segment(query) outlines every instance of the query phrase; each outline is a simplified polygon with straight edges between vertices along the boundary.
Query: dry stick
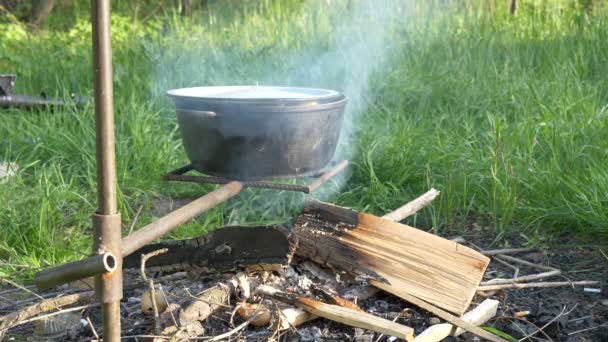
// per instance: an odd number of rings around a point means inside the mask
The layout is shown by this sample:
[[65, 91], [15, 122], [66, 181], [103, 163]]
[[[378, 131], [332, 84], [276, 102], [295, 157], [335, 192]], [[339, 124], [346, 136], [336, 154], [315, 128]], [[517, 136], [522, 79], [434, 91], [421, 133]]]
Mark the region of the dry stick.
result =
[[263, 312], [259, 312], [251, 317], [243, 323], [238, 326], [235, 328], [225, 333], [215, 336], [211, 338], [191, 338], [196, 340], [200, 339], [204, 339], [209, 342], [215, 341], [219, 341], [223, 339], [227, 338], [242, 330], [248, 326], [252, 321], [259, 317], [262, 313]]
[[517, 283], [507, 284], [493, 285], [479, 286], [477, 290], [486, 291], [494, 290], [511, 289], [539, 288], [561, 287], [564, 286], [577, 286], [592, 285], [596, 285], [600, 283], [599, 281], [579, 281], [571, 282], [565, 281], [563, 282], [547, 282], [525, 283]]
[[[510, 279], [501, 279], [499, 278], [484, 282], [481, 283], [482, 287], [501, 284], [511, 284], [531, 280], [539, 279], [547, 277], [559, 275], [562, 273], [559, 269], [541, 264], [537, 264], [515, 257], [502, 254], [493, 254], [494, 260], [507, 266], [512, 268], [515, 267], [507, 263], [512, 262], [530, 267], [547, 271], [536, 274], [519, 277], [515, 277]], [[484, 250], [472, 243], [468, 242], [472, 246], [484, 254]], [[508, 251], [518, 250], [516, 249], [504, 249]], [[463, 238], [461, 243], [467, 243]], [[501, 250], [495, 250], [493, 251], [489, 251], [493, 253]], [[479, 288], [478, 290], [484, 291], [484, 289]], [[526, 250], [524, 248], [520, 250]]]
[[141, 276], [145, 283], [147, 283], [150, 293], [151, 301], [154, 315], [155, 327], [155, 333], [159, 336], [162, 332], [157, 305], [155, 295], [154, 283], [152, 279], [148, 279], [145, 273], [145, 265], [147, 260], [153, 257], [166, 253], [168, 250], [167, 248], [163, 248], [146, 254], [141, 254], [141, 261], [140, 270]]
[[4, 278], [0, 278], [0, 282], [1, 281], [5, 282], [19, 289], [32, 294], [40, 299], [44, 299], [43, 297], [36, 293], [23, 286], [16, 283], [8, 279]]
[[96, 339], [97, 340], [99, 340], [100, 339], [98, 334], [96, 330], [89, 317], [88, 315], [86, 318], [86, 319], [89, 326], [92, 332]]
[[481, 282], [479, 286], [488, 286], [506, 284], [511, 284], [524, 282], [526, 281], [540, 279], [560, 275], [562, 271], [555, 269], [557, 270], [530, 275], [524, 276], [508, 279], [501, 279], [499, 278], [490, 280], [490, 281]]
[[[495, 257], [491, 259], [501, 264], [514, 270], [513, 278], [509, 279], [510, 280], [511, 280], [518, 277], [520, 271], [518, 267], [506, 262], [501, 259]], [[494, 279], [490, 281], [497, 280], [499, 279]]]
[[426, 206], [437, 197], [441, 193], [437, 190], [432, 188], [422, 195], [399, 208], [383, 216], [382, 218], [393, 221], [398, 222], [412, 215], [418, 211], [422, 208]]
[[562, 316], [568, 314], [574, 310], [578, 304], [575, 304], [573, 308], [567, 312], [566, 311], [566, 306], [564, 306], [560, 313], [555, 317], [548, 322], [537, 330], [531, 333], [526, 335], [520, 339], [519, 340], [520, 342], [540, 332], [544, 331], [544, 329], [552, 323], [554, 322]]
[[[433, 305], [413, 296], [406, 292], [398, 289], [398, 296], [403, 299], [425, 310], [430, 312], [454, 325], [481, 337], [493, 342], [509, 342], [503, 339], [464, 320], [456, 316]], [[385, 291], [389, 290], [395, 293], [395, 289], [390, 287], [390, 285], [371, 279], [368, 281], [373, 285]]]
[[[159, 288], [163, 297], [164, 301], [167, 303], [169, 303], [169, 301], [166, 295], [165, 296], [165, 292], [163, 289], [161, 284], [159, 284]], [[170, 310], [169, 312], [173, 322], [176, 327], [178, 326], [177, 320], [176, 319], [173, 313], [173, 310]]]
[[[401, 316], [403, 312], [399, 312], [399, 313], [392, 321], [392, 322], [396, 322]], [[375, 342], [379, 342], [380, 340], [384, 335], [385, 334], [380, 334], [376, 340], [375, 341]]]
[[584, 332], [597, 329], [608, 325], [608, 322], [605, 322], [601, 324], [596, 326], [584, 329], [579, 330], [569, 333], [568, 332], [568, 337], [569, 336]]
[[487, 250], [481, 251], [481, 253], [487, 256], [501, 255], [508, 254], [514, 254], [519, 253], [530, 252], [536, 250], [535, 248], [506, 248], [508, 249], [503, 249]]
[[127, 235], [130, 235], [132, 232], [136, 223], [137, 223], [138, 219], [143, 207], [143, 205], [140, 205], [134, 217], [133, 221], [132, 221]]
[[40, 315], [32, 318], [17, 322], [17, 323], [13, 325], [13, 327], [15, 326], [24, 324], [43, 319], [55, 316], [61, 314], [77, 311], [89, 308], [90, 307], [98, 305], [97, 303], [93, 304], [88, 304], [80, 306], [74, 307], [51, 313], [43, 315]]
[[[414, 341], [415, 342], [435, 342], [440, 341], [449, 336], [458, 336], [466, 331], [460, 328], [455, 329], [454, 325], [447, 323], [442, 323], [440, 324], [436, 324], [431, 326], [418, 335]], [[486, 299], [474, 309], [464, 314], [461, 318], [466, 321], [476, 326], [483, 324], [495, 316], [499, 304], [498, 300]]]
[[78, 293], [56, 298], [48, 299], [43, 300], [40, 302], [4, 316], [0, 318], [0, 341], [2, 340], [7, 330], [17, 325], [21, 321], [26, 320], [37, 315], [38, 314], [76, 303], [87, 304], [93, 301], [94, 297], [94, 291], [88, 291], [86, 292]]

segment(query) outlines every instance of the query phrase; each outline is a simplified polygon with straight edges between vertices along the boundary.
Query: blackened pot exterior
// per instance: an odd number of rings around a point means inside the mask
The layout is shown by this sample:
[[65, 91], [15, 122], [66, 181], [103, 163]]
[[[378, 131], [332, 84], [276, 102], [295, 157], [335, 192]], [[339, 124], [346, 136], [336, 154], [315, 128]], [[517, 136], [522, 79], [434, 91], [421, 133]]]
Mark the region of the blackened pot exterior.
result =
[[207, 174], [243, 180], [274, 178], [301, 175], [321, 170], [331, 161], [335, 152], [341, 128], [346, 98], [342, 96], [333, 102], [327, 103], [310, 102], [296, 104], [278, 101], [274, 104], [265, 103], [261, 104], [241, 103], [237, 101], [208, 101], [174, 97], [179, 125], [185, 150], [195, 169]]

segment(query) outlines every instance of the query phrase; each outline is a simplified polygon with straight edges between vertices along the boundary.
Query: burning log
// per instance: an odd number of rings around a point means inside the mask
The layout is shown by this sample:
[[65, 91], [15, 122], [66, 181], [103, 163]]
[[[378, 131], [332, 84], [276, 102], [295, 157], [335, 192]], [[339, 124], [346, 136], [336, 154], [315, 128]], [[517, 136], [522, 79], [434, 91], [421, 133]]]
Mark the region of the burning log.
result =
[[490, 259], [469, 248], [426, 232], [368, 214], [324, 203], [316, 202], [306, 208], [305, 213], [296, 219], [293, 232], [298, 244], [296, 254], [320, 263], [377, 281], [386, 285], [383, 289], [398, 296], [402, 293], [408, 293], [454, 313], [463, 314], [468, 307]]

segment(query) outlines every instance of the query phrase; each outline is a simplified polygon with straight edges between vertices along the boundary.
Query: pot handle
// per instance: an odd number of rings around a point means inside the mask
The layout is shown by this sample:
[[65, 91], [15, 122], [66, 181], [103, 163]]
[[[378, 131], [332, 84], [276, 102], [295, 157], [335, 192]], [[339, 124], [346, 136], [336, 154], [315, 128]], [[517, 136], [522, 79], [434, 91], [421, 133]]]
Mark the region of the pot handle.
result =
[[181, 109], [177, 111], [179, 111], [186, 114], [203, 115], [203, 116], [214, 117], [218, 116], [219, 115], [215, 112], [211, 111], [201, 111], [195, 110]]

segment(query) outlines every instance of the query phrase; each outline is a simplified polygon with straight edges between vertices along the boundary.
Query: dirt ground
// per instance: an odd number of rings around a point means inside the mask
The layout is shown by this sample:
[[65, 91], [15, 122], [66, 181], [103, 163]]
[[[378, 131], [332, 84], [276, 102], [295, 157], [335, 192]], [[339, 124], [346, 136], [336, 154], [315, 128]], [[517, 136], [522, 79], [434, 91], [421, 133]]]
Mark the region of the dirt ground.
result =
[[[600, 293], [584, 291], [583, 287], [541, 288], [497, 291], [489, 297], [500, 301], [498, 313], [486, 326], [493, 327], [517, 339], [533, 334], [525, 340], [534, 341], [608, 341], [608, 298], [606, 286], [608, 282], [608, 259], [600, 247], [580, 244], [572, 238], [564, 237], [559, 243], [542, 250], [516, 255], [525, 260], [561, 269], [563, 274], [543, 281], [599, 280], [601, 284], [592, 288], [599, 289]], [[331, 341], [392, 341], [392, 338], [358, 328], [354, 328], [324, 319], [316, 319], [298, 327], [279, 334], [265, 327], [248, 327], [231, 337], [232, 340]], [[93, 305], [74, 312], [75, 318], [72, 331], [63, 330], [56, 333], [41, 333], [40, 322], [23, 324], [9, 330], [5, 341], [88, 341], [95, 338], [93, 330], [86, 321], [88, 317], [97, 332], [101, 332], [100, 310], [98, 306]], [[361, 308], [368, 312], [414, 328], [416, 336], [431, 325], [441, 322], [438, 318], [389, 294], [379, 293], [369, 299], [358, 303]], [[154, 319], [142, 313], [140, 300], [145, 287], [137, 271], [131, 270], [126, 273], [124, 298], [122, 305], [122, 330], [125, 341], [143, 341], [143, 337], [131, 337], [151, 334]], [[183, 303], [196, 294], [220, 281], [225, 281], [230, 275], [215, 275], [209, 276], [182, 272], [174, 274], [152, 274], [157, 284], [161, 284], [170, 302]], [[258, 275], [261, 282], [285, 289], [291, 289], [304, 295], [310, 295], [308, 282], [326, 286], [303, 266], [303, 260], [295, 258], [286, 271]], [[497, 242], [491, 230], [484, 230], [472, 224], [470, 229], [460, 234], [465, 240], [485, 249], [522, 246], [524, 242], [517, 234], [505, 235]], [[233, 316], [234, 309], [232, 305], [221, 309], [204, 322], [205, 336], [215, 336], [232, 329], [244, 321], [237, 315]], [[6, 292], [11, 290], [5, 287], [1, 290], [0, 309], [3, 314], [36, 302], [31, 294], [20, 291]], [[485, 280], [501, 277], [508, 278], [513, 276], [514, 270], [502, 264], [492, 261], [486, 273]], [[80, 290], [66, 286], [39, 294], [46, 298]], [[445, 341], [475, 341], [480, 339], [470, 334], [466, 333], [458, 337], [449, 337]], [[521, 266], [519, 276], [539, 272], [537, 270]], [[483, 301], [485, 297], [475, 296], [472, 307]], [[337, 287], [339, 293], [347, 289], [347, 283]], [[525, 317], [516, 317], [518, 312], [530, 311]]]

